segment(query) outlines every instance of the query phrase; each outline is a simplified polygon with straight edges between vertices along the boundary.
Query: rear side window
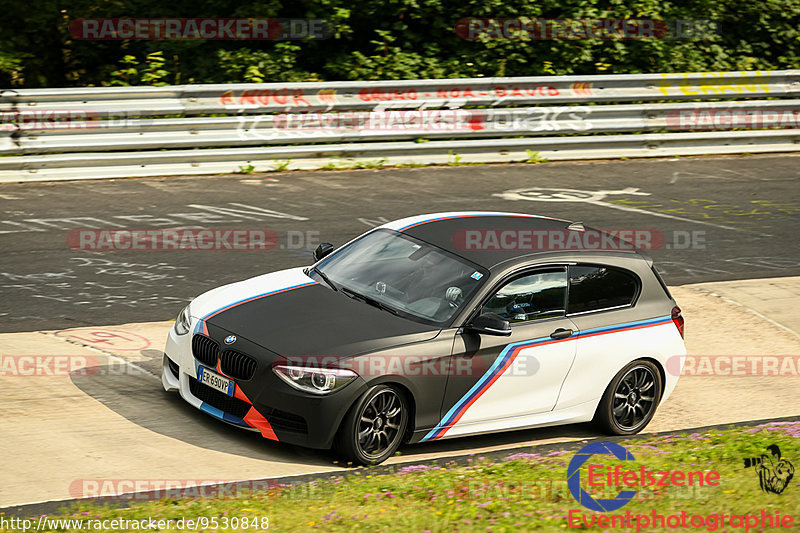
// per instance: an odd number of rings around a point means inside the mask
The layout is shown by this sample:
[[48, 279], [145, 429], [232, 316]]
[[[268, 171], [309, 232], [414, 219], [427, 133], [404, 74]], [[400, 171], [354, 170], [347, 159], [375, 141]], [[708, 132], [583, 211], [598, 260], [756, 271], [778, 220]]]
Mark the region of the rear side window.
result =
[[596, 265], [569, 266], [568, 314], [573, 314], [631, 305], [638, 291], [638, 283], [636, 278], [633, 274], [616, 268]]

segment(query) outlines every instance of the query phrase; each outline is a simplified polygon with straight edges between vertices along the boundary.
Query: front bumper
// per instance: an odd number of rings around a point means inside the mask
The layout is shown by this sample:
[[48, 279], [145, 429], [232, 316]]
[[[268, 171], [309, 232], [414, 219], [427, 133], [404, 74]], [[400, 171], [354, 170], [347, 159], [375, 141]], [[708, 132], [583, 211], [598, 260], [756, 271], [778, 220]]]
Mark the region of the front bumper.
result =
[[[218, 419], [241, 428], [259, 432], [267, 439], [313, 448], [324, 449], [330, 448], [343, 418], [350, 407], [367, 387], [363, 379], [358, 378], [340, 390], [325, 396], [312, 395], [295, 390], [278, 378], [272, 371], [272, 365], [278, 356], [244, 339], [237, 340], [237, 349], [257, 360], [258, 365], [254, 376], [248, 380], [235, 380], [234, 396], [230, 397], [196, 381], [200, 364], [193, 356], [191, 347], [193, 334], [177, 335], [173, 327], [169, 334], [162, 363], [162, 385], [166, 391], [178, 391], [183, 399], [193, 406]], [[207, 324], [209, 336], [221, 345], [221, 340], [232, 333]], [[218, 366], [213, 371], [225, 375]]]

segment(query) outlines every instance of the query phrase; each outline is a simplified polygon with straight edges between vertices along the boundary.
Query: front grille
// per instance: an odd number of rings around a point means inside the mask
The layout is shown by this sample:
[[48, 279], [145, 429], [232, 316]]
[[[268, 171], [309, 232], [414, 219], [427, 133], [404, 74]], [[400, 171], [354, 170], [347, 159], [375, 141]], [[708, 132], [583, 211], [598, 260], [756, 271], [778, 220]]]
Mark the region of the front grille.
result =
[[255, 372], [257, 365], [256, 361], [249, 356], [233, 350], [226, 350], [221, 354], [220, 359], [221, 369], [223, 373], [235, 379], [248, 380], [252, 378]]
[[302, 417], [291, 413], [275, 409], [268, 409], [263, 412], [270, 424], [274, 429], [283, 430], [297, 433], [308, 434], [308, 428], [306, 420]]
[[195, 334], [192, 339], [192, 351], [195, 358], [202, 363], [213, 368], [216, 368], [217, 359], [219, 352], [219, 346], [217, 342], [206, 336], [201, 334]]
[[249, 403], [234, 397], [229, 396], [206, 385], [201, 383], [194, 378], [189, 377], [190, 390], [193, 395], [202, 401], [218, 409], [239, 418], [244, 418], [251, 407]]

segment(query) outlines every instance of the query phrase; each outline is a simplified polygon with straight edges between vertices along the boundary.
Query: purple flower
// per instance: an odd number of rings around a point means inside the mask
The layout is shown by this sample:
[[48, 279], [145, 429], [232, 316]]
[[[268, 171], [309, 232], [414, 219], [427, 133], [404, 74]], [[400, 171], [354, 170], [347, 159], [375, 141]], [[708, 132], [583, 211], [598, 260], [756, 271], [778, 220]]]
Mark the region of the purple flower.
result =
[[558, 451], [554, 451], [547, 454], [546, 457], [551, 457], [563, 455], [567, 453], [569, 453], [565, 450], [556, 450]]
[[425, 471], [437, 468], [429, 465], [419, 464], [421, 465], [411, 465], [404, 467], [400, 468], [397, 472], [401, 474], [404, 474], [412, 472]]
[[511, 454], [504, 459], [507, 461], [511, 461], [519, 459], [534, 458], [540, 458], [539, 454], [520, 452], [519, 453]]

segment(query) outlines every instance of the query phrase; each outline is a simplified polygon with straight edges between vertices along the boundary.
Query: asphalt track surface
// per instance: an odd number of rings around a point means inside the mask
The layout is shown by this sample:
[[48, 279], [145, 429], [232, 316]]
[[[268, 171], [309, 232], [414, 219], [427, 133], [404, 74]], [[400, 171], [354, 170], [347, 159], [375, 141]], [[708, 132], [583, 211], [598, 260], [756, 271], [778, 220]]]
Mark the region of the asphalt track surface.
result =
[[[601, 229], [656, 230], [664, 236], [664, 246], [650, 252], [668, 284], [800, 275], [800, 168], [798, 156], [784, 155], [515, 165], [491, 165], [324, 172], [309, 172], [16, 184], [0, 185], [0, 332], [13, 332], [172, 319], [188, 300], [213, 287], [272, 271], [311, 263], [310, 252], [319, 241], [340, 244], [385, 221], [423, 213], [469, 210], [514, 211], [577, 220]], [[268, 229], [277, 233], [279, 244], [271, 251], [96, 251], [69, 248], [70, 229], [159, 229], [187, 227], [217, 229]]]

